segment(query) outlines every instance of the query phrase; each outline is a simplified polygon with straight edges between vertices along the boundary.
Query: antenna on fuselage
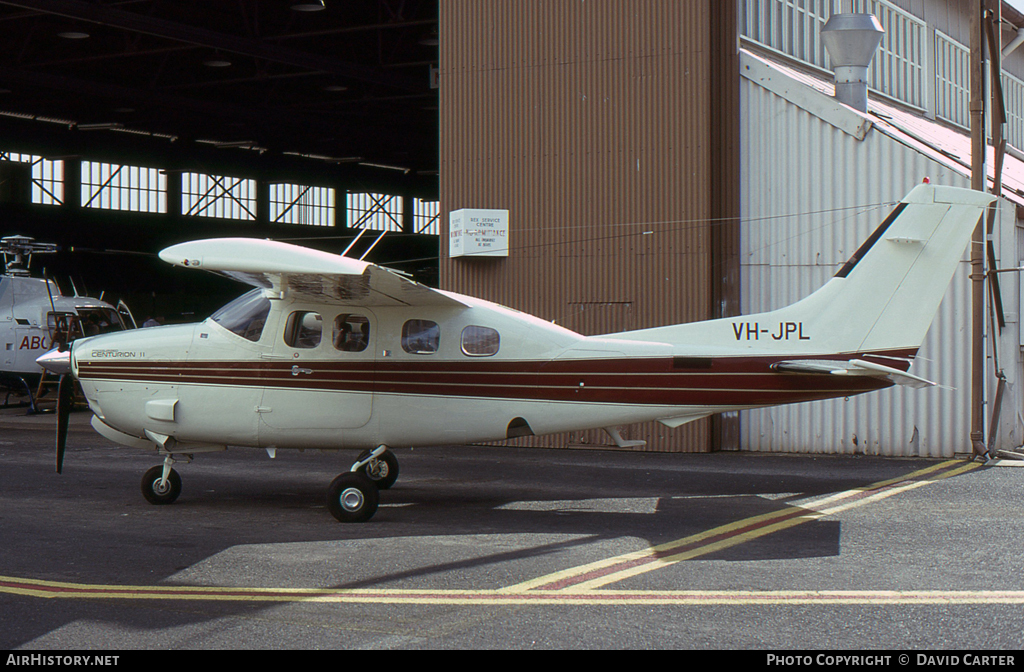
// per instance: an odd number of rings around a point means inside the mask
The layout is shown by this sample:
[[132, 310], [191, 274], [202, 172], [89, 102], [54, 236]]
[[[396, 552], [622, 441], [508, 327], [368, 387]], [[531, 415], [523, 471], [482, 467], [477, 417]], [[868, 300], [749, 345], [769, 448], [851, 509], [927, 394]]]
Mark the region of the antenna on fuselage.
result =
[[381, 233], [368, 249], [363, 253], [359, 259], [361, 261], [365, 259], [365, 258], [380, 241], [386, 235], [387, 231], [382, 231]]
[[341, 254], [340, 256], [345, 257], [351, 249], [359, 240], [365, 233], [367, 229], [361, 229], [359, 234], [356, 237], [346, 248]]

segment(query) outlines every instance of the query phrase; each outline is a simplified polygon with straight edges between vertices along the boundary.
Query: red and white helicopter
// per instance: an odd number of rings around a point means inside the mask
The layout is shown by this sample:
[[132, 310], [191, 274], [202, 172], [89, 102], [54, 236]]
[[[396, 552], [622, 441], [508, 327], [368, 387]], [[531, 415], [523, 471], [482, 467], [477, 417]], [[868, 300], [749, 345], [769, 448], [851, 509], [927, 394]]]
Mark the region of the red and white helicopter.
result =
[[[371, 263], [272, 241], [234, 238], [191, 241], [162, 250], [160, 258], [175, 265], [224, 274], [256, 287], [201, 322], [83, 338], [39, 358], [40, 365], [78, 378], [93, 413], [92, 426], [115, 443], [158, 452], [166, 459], [143, 476], [142, 493], [152, 503], [173, 503], [180, 493], [180, 476], [171, 468], [177, 459], [234, 446], [280, 449], [362, 449], [351, 470], [337, 477], [328, 488], [328, 508], [339, 521], [365, 521], [377, 511], [380, 490], [390, 488], [399, 472], [391, 447], [486, 442], [527, 435], [604, 428], [620, 446], [640, 444], [623, 441], [618, 426], [656, 419], [671, 428], [719, 412], [853, 395], [899, 384], [922, 387], [934, 384], [907, 373], [975, 226], [994, 197], [962, 189], [921, 184], [910, 192], [831, 280], [802, 301], [772, 312], [589, 337], [487, 301], [427, 287]], [[62, 404], [58, 412], [57, 469], [63, 461], [68, 405]]]
[[0, 238], [0, 253], [3, 257], [4, 266], [0, 278], [0, 386], [24, 394], [32, 410], [37, 411], [35, 390], [44, 371], [35, 361], [50, 349], [55, 341], [67, 342], [81, 336], [135, 328], [134, 320], [123, 301], [116, 307], [102, 300], [79, 295], [76, 288], [73, 296], [64, 296], [57, 284], [51, 279], [30, 276], [32, 255], [56, 253], [58, 249], [55, 244], [36, 242], [33, 238], [16, 235]]

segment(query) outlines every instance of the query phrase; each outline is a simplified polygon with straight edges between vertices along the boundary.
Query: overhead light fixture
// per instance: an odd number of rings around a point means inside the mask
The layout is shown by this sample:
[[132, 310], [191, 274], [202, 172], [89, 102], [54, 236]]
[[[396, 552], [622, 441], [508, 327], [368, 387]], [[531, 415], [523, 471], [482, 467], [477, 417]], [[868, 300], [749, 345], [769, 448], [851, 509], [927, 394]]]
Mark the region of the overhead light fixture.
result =
[[63, 32], [57, 33], [58, 36], [67, 39], [77, 40], [82, 39], [86, 39], [90, 37], [90, 34], [85, 32], [79, 31], [65, 31]]
[[326, 85], [322, 87], [322, 91], [333, 92], [340, 92], [347, 91], [349, 87], [341, 85]]
[[315, 12], [324, 10], [326, 8], [323, 0], [319, 0], [318, 2], [296, 2], [291, 5], [291, 9], [295, 11], [306, 12]]
[[382, 164], [370, 162], [359, 162], [358, 165], [366, 167], [397, 171], [407, 174], [411, 172], [410, 168], [385, 164]]
[[418, 41], [419, 44], [423, 46], [439, 46], [439, 38], [438, 33], [435, 29], [430, 32], [423, 35]]
[[114, 122], [112, 123], [103, 123], [81, 124], [77, 124], [76, 128], [82, 131], [107, 130], [120, 129], [125, 127], [121, 122]]
[[229, 61], [222, 58], [216, 57], [203, 61], [203, 64], [208, 67], [217, 68], [229, 67], [233, 64]]
[[266, 148], [260, 147], [256, 141], [252, 140], [230, 141], [224, 141], [208, 139], [196, 139], [195, 142], [199, 144], [211, 145], [219, 149], [227, 149], [234, 148], [254, 151], [262, 154], [269, 150]]
[[331, 163], [341, 164], [346, 163], [357, 163], [363, 161], [363, 157], [334, 157], [325, 155], [288, 151], [283, 151], [282, 154], [285, 155], [320, 160]]
[[240, 141], [215, 141], [211, 144], [219, 148], [243, 148], [248, 149], [256, 147], [257, 143], [255, 141], [247, 140]]

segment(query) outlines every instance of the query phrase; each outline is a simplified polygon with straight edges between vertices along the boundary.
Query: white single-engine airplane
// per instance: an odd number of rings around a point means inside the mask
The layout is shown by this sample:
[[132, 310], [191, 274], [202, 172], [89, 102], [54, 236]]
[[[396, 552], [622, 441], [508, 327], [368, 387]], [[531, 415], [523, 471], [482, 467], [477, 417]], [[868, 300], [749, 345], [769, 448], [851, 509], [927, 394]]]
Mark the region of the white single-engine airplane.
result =
[[[239, 446], [278, 449], [354, 449], [364, 451], [328, 488], [328, 508], [339, 521], [365, 521], [377, 511], [379, 492], [395, 483], [399, 464], [388, 447], [486, 442], [526, 436], [604, 427], [619, 446], [643, 444], [622, 439], [618, 426], [656, 419], [671, 428], [719, 412], [853, 395], [898, 384], [922, 387], [934, 384], [907, 373], [976, 224], [993, 197], [964, 189], [923, 185], [912, 190], [828, 283], [803, 300], [773, 312], [589, 337], [487, 301], [423, 286], [385, 268], [350, 258], [266, 240], [214, 239], [183, 243], [163, 250], [159, 257], [175, 265], [221, 273], [257, 287], [197, 324], [146, 329], [76, 340], [69, 352], [54, 351], [40, 358], [43, 366], [78, 378], [93, 413], [92, 427], [115, 443], [156, 451], [166, 459], [143, 476], [142, 492], [151, 503], [171, 503], [180, 493], [180, 477], [171, 467], [178, 458]], [[57, 468], [62, 466], [68, 412], [65, 404], [58, 413]]]

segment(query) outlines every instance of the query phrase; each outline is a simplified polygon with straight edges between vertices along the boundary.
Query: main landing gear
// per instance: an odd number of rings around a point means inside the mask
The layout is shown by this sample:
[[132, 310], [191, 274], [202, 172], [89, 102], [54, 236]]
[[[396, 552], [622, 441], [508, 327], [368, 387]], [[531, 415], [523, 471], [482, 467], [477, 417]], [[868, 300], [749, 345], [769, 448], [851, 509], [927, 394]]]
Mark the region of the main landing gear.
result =
[[332, 481], [327, 491], [327, 507], [331, 514], [340, 522], [365, 522], [375, 514], [379, 504], [379, 491], [390, 488], [396, 481], [399, 471], [397, 457], [382, 445], [372, 451], [364, 451], [352, 466], [349, 472], [340, 475]]
[[[349, 470], [335, 478], [327, 489], [327, 508], [339, 522], [364, 522], [373, 517], [379, 505], [379, 491], [389, 489], [396, 482], [399, 472], [399, 465], [396, 457], [386, 446], [382, 445], [372, 451], [363, 451]], [[181, 493], [181, 477], [171, 466], [176, 462], [172, 455], [167, 455], [163, 464], [152, 468], [145, 472], [141, 484], [141, 490], [145, 499], [153, 505], [172, 504]], [[191, 462], [191, 455], [187, 455], [187, 459]]]

